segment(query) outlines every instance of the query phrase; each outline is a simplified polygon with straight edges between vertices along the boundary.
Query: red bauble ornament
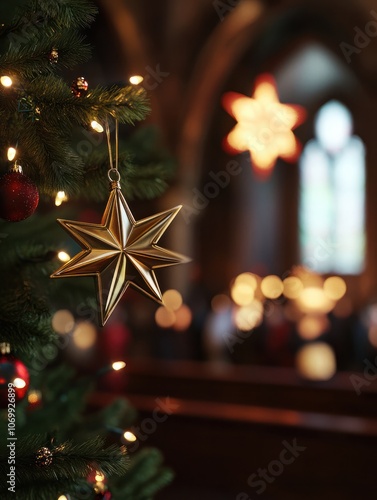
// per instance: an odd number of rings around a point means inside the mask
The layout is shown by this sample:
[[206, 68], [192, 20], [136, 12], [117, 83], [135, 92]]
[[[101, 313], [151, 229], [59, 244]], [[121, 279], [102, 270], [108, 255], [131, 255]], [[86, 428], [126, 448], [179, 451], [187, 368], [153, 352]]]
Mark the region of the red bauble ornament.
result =
[[19, 360], [10, 354], [10, 349], [9, 344], [3, 342], [0, 346], [0, 408], [7, 408], [9, 403], [17, 402], [25, 397], [29, 387], [29, 373], [25, 365]]
[[89, 85], [88, 84], [84, 77], [79, 77], [71, 83], [71, 90], [73, 94], [77, 97], [85, 97], [87, 94]]
[[37, 188], [33, 181], [23, 174], [21, 166], [16, 164], [11, 171], [5, 174], [0, 177], [0, 218], [13, 222], [17, 222], [25, 219], [34, 213], [38, 205], [39, 199], [39, 193]]

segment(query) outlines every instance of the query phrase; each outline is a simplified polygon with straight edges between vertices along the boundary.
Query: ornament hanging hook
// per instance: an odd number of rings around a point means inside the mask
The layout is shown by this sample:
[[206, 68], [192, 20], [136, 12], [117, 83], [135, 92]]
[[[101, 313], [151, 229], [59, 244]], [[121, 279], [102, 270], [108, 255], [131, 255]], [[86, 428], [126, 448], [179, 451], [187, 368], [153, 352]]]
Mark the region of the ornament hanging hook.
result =
[[115, 165], [114, 167], [113, 159], [111, 141], [111, 136], [109, 122], [106, 118], [105, 128], [107, 140], [109, 156], [110, 168], [108, 172], [108, 177], [110, 181], [112, 189], [116, 187], [121, 187], [119, 186], [120, 180], [120, 175], [118, 167], [119, 167], [119, 123], [117, 119], [115, 119]]

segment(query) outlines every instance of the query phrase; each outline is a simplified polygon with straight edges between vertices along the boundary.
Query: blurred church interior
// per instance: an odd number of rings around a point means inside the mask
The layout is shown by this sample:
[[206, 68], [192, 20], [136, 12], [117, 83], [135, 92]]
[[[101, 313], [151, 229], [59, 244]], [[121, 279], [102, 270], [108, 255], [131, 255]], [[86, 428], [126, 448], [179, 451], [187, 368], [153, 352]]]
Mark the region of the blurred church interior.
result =
[[[93, 84], [131, 83], [145, 87], [153, 110], [143, 127], [153, 130], [175, 167], [165, 194], [158, 199], [130, 202], [138, 218], [180, 204], [184, 205], [163, 241], [167, 247], [191, 257], [191, 263], [158, 272], [165, 303], [163, 307], [132, 292], [126, 294], [119, 308], [102, 331], [83, 327], [67, 354], [71, 361], [90, 366], [121, 353], [127, 360], [126, 378], [103, 381], [93, 405], [101, 406], [121, 392], [139, 410], [140, 446], [158, 446], [177, 476], [173, 484], [157, 497], [163, 500], [249, 500], [255, 498], [301, 500], [320, 498], [324, 500], [374, 498], [373, 450], [377, 443], [377, 185], [377, 143], [375, 139], [377, 118], [377, 1], [271, 0], [97, 0], [100, 14], [89, 36], [94, 47], [92, 60], [81, 70]], [[230, 148], [231, 134], [241, 134], [240, 119], [254, 121], [253, 140], [247, 138], [245, 148]], [[260, 107], [274, 92], [278, 102], [292, 106], [279, 108], [281, 114], [261, 122]], [[159, 410], [168, 417], [157, 424], [152, 415], [162, 400]], [[229, 104], [235, 95], [244, 96], [237, 104]], [[295, 127], [289, 119], [299, 109]], [[56, 325], [67, 319], [55, 317]]]

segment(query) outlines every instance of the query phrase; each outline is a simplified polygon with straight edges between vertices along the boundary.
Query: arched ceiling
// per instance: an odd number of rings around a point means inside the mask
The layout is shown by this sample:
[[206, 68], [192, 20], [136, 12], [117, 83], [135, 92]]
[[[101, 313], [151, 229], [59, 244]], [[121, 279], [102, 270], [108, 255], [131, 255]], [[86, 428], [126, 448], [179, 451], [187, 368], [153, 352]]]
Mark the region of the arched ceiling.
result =
[[[281, 27], [282, 19], [286, 26], [295, 26], [299, 19], [312, 20], [312, 26], [317, 22], [319, 36], [323, 35], [328, 46], [335, 54], [334, 59], [343, 57], [339, 45], [344, 41], [351, 43], [355, 34], [354, 27], [359, 25], [362, 29], [368, 21], [372, 20], [371, 10], [377, 7], [377, 0], [349, 1], [335, 0], [331, 2], [323, 0], [285, 0], [279, 1], [241, 0], [237, 3], [230, 0], [214, 2], [210, 0], [166, 0], [155, 5], [145, 0], [98, 0], [101, 7], [108, 17], [121, 53], [126, 63], [122, 70], [129, 75], [135, 73], [153, 73], [149, 80], [156, 79], [156, 85], [150, 89], [154, 121], [158, 121], [180, 161], [182, 174], [189, 183], [196, 181], [193, 166], [200, 164], [202, 149], [213, 110], [218, 102], [220, 90], [242, 56], [253, 44], [257, 37], [260, 41], [265, 36], [270, 38], [270, 45], [260, 45], [259, 49], [267, 55], [277, 49], [276, 45], [282, 44], [281, 36], [289, 36]], [[373, 43], [369, 45], [356, 58], [350, 69], [371, 83], [377, 81], [377, 66], [375, 62]]]

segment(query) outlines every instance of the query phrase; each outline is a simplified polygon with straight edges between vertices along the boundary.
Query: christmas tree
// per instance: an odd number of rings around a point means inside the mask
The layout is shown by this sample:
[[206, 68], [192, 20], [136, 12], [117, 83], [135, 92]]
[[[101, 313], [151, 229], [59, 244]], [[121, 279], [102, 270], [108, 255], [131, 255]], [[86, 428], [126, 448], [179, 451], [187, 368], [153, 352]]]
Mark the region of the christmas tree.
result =
[[[0, 498], [25, 500], [80, 499], [148, 500], [172, 479], [171, 471], [163, 465], [161, 455], [157, 450], [145, 449], [132, 455], [115, 435], [123, 433], [136, 417], [126, 399], [120, 399], [98, 413], [87, 411], [88, 398], [102, 372], [123, 369], [124, 363], [115, 359], [93, 376], [80, 376], [70, 367], [55, 362], [52, 367], [46, 366], [51, 358], [51, 346], [59, 346], [59, 339], [51, 324], [52, 311], [75, 301], [86, 285], [72, 286], [71, 280], [51, 280], [49, 276], [57, 270], [62, 231], [56, 222], [53, 199], [105, 200], [109, 193], [107, 171], [113, 163], [113, 154], [104, 141], [84, 158], [74, 140], [83, 130], [87, 137], [106, 132], [110, 143], [119, 122], [125, 129], [125, 139], [121, 129], [112, 180], [118, 203], [123, 188], [128, 196], [151, 198], [162, 193], [171, 172], [171, 164], [157, 146], [150, 128], [130, 134], [130, 127], [145, 118], [149, 109], [147, 96], [142, 88], [135, 86], [91, 87], [81, 75], [72, 82], [65, 81], [63, 72], [88, 60], [91, 52], [82, 34], [96, 16], [96, 9], [88, 0], [31, 0], [0, 6], [0, 145], [1, 157], [0, 198], [1, 276], [4, 285], [0, 294], [0, 475]], [[150, 246], [154, 259], [161, 259], [159, 267], [180, 262], [180, 257], [154, 245], [163, 231], [162, 227]], [[150, 269], [139, 264], [149, 288], [145, 289], [136, 282], [132, 284], [148, 295], [160, 296], [151, 265]], [[165, 229], [173, 216], [169, 210], [163, 223]]]

